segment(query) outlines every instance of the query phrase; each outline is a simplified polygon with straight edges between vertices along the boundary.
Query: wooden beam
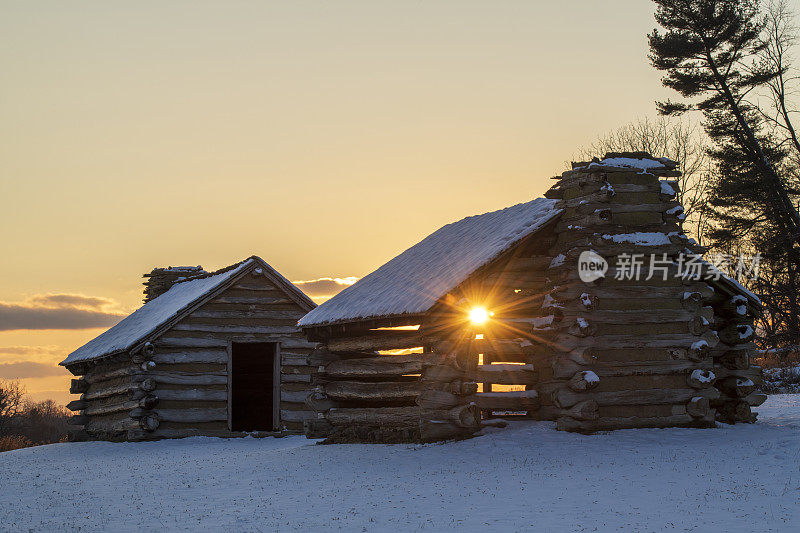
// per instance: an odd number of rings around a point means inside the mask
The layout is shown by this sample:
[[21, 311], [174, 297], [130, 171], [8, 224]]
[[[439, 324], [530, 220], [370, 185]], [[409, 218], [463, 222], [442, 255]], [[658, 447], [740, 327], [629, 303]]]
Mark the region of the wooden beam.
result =
[[413, 400], [425, 389], [420, 381], [404, 382], [370, 382], [348, 381], [333, 381], [324, 385], [324, 392], [331, 399], [343, 401], [377, 401], [400, 400]]
[[155, 394], [159, 400], [170, 401], [228, 401], [228, 394], [226, 390], [200, 389], [158, 389]]
[[523, 411], [534, 411], [540, 408], [541, 402], [537, 391], [533, 390], [525, 391], [493, 392], [480, 393], [468, 398], [468, 399], [476, 404], [481, 410], [500, 410]]
[[304, 422], [305, 420], [312, 419], [316, 417], [316, 413], [306, 410], [281, 410], [280, 413], [281, 421], [288, 422]]
[[418, 347], [424, 346], [426, 343], [418, 331], [373, 331], [368, 335], [359, 337], [341, 338], [335, 338], [329, 339], [327, 344], [328, 350], [333, 352], [344, 351], [373, 351], [389, 349], [398, 349]]
[[147, 375], [136, 376], [135, 379], [138, 381], [150, 378], [158, 383], [184, 385], [222, 385], [227, 384], [227, 373], [223, 372], [188, 373], [184, 372], [153, 372]]
[[154, 411], [162, 422], [199, 423], [206, 422], [227, 421], [227, 408], [187, 408], [185, 409], [157, 409]]
[[553, 400], [556, 406], [563, 408], [569, 408], [581, 401], [591, 399], [596, 401], [599, 406], [618, 405], [684, 404], [695, 397], [702, 396], [710, 399], [719, 397], [719, 392], [712, 387], [700, 390], [691, 388], [681, 389], [652, 389], [626, 390], [603, 392], [577, 393], [566, 388], [557, 389], [553, 394]]
[[305, 313], [300, 310], [208, 310], [200, 309], [189, 315], [189, 318], [232, 319], [255, 319], [278, 320], [298, 320], [303, 317]]
[[557, 420], [557, 428], [564, 431], [585, 432], [634, 428], [693, 427], [713, 427], [713, 421], [695, 418], [688, 414], [660, 417], [632, 417], [628, 418], [606, 417], [595, 420], [578, 420], [567, 417], [562, 417]]
[[227, 350], [221, 349], [214, 350], [208, 349], [188, 349], [180, 352], [167, 352], [159, 351], [153, 355], [152, 360], [157, 364], [183, 364], [206, 363], [227, 364]]
[[130, 410], [138, 407], [138, 401], [124, 401], [119, 403], [94, 407], [90, 406], [83, 411], [85, 415], [92, 416], [92, 417], [106, 415]]
[[533, 365], [497, 364], [495, 365], [478, 365], [476, 369], [467, 371], [464, 379], [468, 381], [487, 383], [513, 385], [533, 385], [539, 382], [538, 372], [534, 369]]
[[83, 378], [76, 379], [71, 379], [70, 390], [68, 391], [72, 394], [76, 394], [85, 393], [89, 388], [89, 383]]
[[285, 334], [297, 333], [301, 330], [294, 326], [253, 326], [231, 325], [216, 325], [189, 323], [179, 323], [172, 327], [173, 331], [199, 332], [208, 333], [243, 334], [258, 334], [262, 335]]
[[413, 354], [393, 356], [388, 355], [368, 358], [334, 361], [320, 368], [320, 373], [332, 378], [374, 378], [398, 376], [421, 373], [423, 369], [444, 362], [445, 357], [437, 354], [427, 353], [423, 354]]
[[173, 348], [210, 348], [214, 347], [219, 348], [227, 348], [229, 342], [225, 339], [221, 339], [202, 337], [170, 337], [166, 336], [158, 339], [156, 343], [158, 347]]

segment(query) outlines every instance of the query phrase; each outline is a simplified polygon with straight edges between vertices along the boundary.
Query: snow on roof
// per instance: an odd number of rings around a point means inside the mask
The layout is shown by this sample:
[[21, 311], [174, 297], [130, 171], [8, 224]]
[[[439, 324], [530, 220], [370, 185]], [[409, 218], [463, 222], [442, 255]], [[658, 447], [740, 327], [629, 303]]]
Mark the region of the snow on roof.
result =
[[167, 291], [144, 305], [111, 328], [68, 355], [66, 359], [59, 364], [63, 366], [100, 357], [133, 348], [136, 344], [173, 318], [190, 305], [240, 273], [254, 262], [255, 258], [249, 258], [235, 267], [217, 274], [176, 283]]
[[603, 166], [642, 169], [662, 169], [666, 168], [665, 164], [654, 159], [646, 158], [639, 159], [624, 157], [614, 157], [610, 158], [606, 158], [597, 163], [592, 163], [588, 165], [589, 167], [596, 166]]
[[488, 263], [551, 220], [562, 211], [555, 208], [556, 200], [541, 198], [497, 211], [471, 217], [446, 225], [318, 307], [301, 319], [298, 325], [311, 326], [368, 318], [393, 316], [426, 312], [442, 297], [468, 278], [475, 270]]
[[645, 152], [608, 152], [603, 159], [594, 158], [592, 162], [573, 163], [574, 169], [598, 167], [628, 169], [635, 169], [645, 172], [649, 170], [670, 170], [676, 168], [678, 164], [677, 162], [665, 157], [654, 157]]
[[714, 264], [703, 258], [699, 258], [702, 264], [710, 267], [712, 273], [719, 274], [719, 278], [714, 280], [723, 284], [727, 284], [729, 288], [732, 292], [738, 292], [745, 296], [758, 305], [761, 305], [761, 301], [759, 297], [745, 287], [733, 277], [718, 269]]
[[639, 245], [655, 246], [659, 245], [670, 244], [669, 234], [658, 232], [634, 232], [636, 233], [618, 234], [611, 235], [607, 234], [602, 235], [602, 239], [610, 240], [616, 243], [631, 243]]
[[755, 302], [760, 305], [761, 301], [759, 297], [752, 292], [746, 288], [738, 281], [734, 278], [724, 273], [721, 273], [721, 278], [745, 295], [750, 298]]

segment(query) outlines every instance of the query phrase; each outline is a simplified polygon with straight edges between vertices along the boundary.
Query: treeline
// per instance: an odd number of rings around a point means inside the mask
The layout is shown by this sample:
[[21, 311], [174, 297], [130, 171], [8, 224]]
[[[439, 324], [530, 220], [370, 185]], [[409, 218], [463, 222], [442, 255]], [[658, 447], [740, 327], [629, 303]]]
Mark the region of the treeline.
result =
[[10, 381], [0, 380], [0, 452], [37, 445], [67, 441], [68, 420], [72, 414], [63, 407], [58, 405], [52, 400], [34, 402], [26, 399], [24, 388], [16, 381]]
[[649, 34], [649, 59], [654, 67], [665, 74], [661, 82], [680, 96], [680, 100], [656, 103], [661, 118], [640, 120], [602, 137], [580, 154], [582, 159], [610, 151], [643, 151], [678, 161], [683, 174], [680, 197], [685, 209], [687, 233], [709, 249], [708, 257], [721, 270], [733, 275], [761, 299], [764, 313], [757, 322], [759, 347], [773, 354], [796, 354], [800, 345], [800, 215], [797, 208], [800, 197], [800, 139], [792, 121], [798, 110], [793, 97], [798, 94], [798, 70], [792, 60], [797, 31], [793, 14], [784, 0], [655, 0], [655, 18], [660, 27]]

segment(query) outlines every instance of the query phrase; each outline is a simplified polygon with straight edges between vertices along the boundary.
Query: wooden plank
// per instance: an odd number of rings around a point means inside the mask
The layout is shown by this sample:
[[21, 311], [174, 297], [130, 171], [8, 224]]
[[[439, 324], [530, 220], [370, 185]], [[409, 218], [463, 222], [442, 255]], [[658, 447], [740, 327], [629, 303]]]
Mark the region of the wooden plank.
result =
[[281, 292], [277, 287], [271, 284], [263, 283], [249, 283], [241, 281], [232, 286], [231, 289], [236, 290], [256, 291], [260, 291]]
[[280, 377], [281, 383], [311, 383], [311, 375], [305, 374], [281, 374]]
[[532, 365], [497, 364], [499, 365], [479, 365], [475, 370], [471, 370], [466, 373], [465, 380], [483, 383], [514, 385], [535, 385], [539, 380], [538, 374]]
[[[591, 347], [598, 349], [630, 349], [639, 348], [643, 349], [666, 348], [688, 348], [695, 342], [699, 340], [706, 340], [710, 346], [715, 347], [719, 341], [712, 334], [708, 333], [698, 336], [689, 333], [683, 334], [654, 334], [645, 336], [639, 335], [615, 335], [595, 336], [591, 338]], [[576, 347], [584, 338], [568, 335], [560, 334], [551, 339], [547, 339], [548, 344], [561, 351], [569, 351]]]
[[332, 408], [325, 413], [325, 417], [333, 426], [363, 426], [386, 427], [418, 427], [422, 421], [437, 421], [454, 423], [462, 427], [469, 427], [477, 429], [480, 416], [476, 417], [477, 410], [474, 406], [460, 405], [449, 409], [424, 409], [416, 406], [410, 407], [347, 408]]
[[304, 403], [309, 395], [312, 391], [309, 389], [305, 390], [296, 391], [284, 390], [280, 390], [280, 400], [284, 402], [300, 403]]
[[713, 296], [714, 292], [708, 284], [701, 282], [690, 282], [682, 283], [680, 279], [672, 286], [656, 286], [650, 285], [645, 282], [636, 282], [628, 280], [616, 280], [612, 278], [604, 278], [601, 282], [590, 284], [576, 281], [571, 283], [560, 285], [554, 296], [558, 301], [565, 301], [571, 299], [578, 299], [583, 292], [605, 299], [623, 299], [632, 298], [649, 299], [678, 298], [682, 297], [684, 292], [699, 292], [702, 298], [707, 298]]
[[159, 400], [170, 401], [227, 401], [228, 395], [227, 390], [192, 389], [158, 389], [153, 393]]
[[165, 337], [158, 338], [156, 342], [157, 347], [178, 348], [209, 348], [214, 347], [223, 348], [227, 348], [229, 342], [225, 339], [220, 339], [204, 337]]
[[302, 354], [285, 353], [281, 353], [281, 364], [291, 366], [302, 366], [308, 364], [308, 355]]
[[411, 400], [417, 397], [424, 388], [423, 384], [418, 381], [408, 382], [370, 382], [348, 381], [335, 381], [324, 385], [325, 394], [333, 400], [350, 401], [357, 400], [366, 401]]
[[330, 409], [324, 417], [334, 426], [358, 426], [362, 425], [369, 426], [394, 427], [417, 427], [421, 419], [421, 408], [415, 407], [391, 407], [369, 408], [340, 408]]
[[[182, 340], [174, 343], [170, 340], [170, 348], [182, 348], [181, 344], [191, 347], [223, 347], [227, 349], [228, 343], [232, 341], [241, 342], [275, 342], [281, 344], [281, 349], [304, 349], [312, 350], [317, 347], [317, 343], [306, 340], [299, 332], [294, 334], [276, 334], [230, 333], [198, 332], [171, 330], [170, 339], [180, 339]], [[161, 347], [161, 340], [157, 345]]]
[[316, 413], [311, 411], [303, 411], [281, 410], [280, 415], [281, 421], [292, 422], [302, 422], [307, 419], [312, 419], [316, 418]]
[[206, 373], [167, 372], [166, 372], [153, 372], [146, 375], [135, 376], [137, 381], [141, 381], [150, 377], [158, 383], [168, 384], [189, 385], [225, 385], [228, 381], [226, 372]]
[[710, 399], [719, 397], [719, 392], [712, 387], [700, 390], [691, 388], [679, 389], [662, 389], [628, 390], [609, 392], [577, 393], [565, 388], [556, 390], [553, 395], [553, 399], [556, 405], [563, 408], [571, 407], [581, 401], [591, 399], [596, 401], [599, 406], [612, 405], [639, 405], [677, 403], [684, 404], [695, 397], [705, 397]]
[[282, 304], [289, 304], [294, 303], [290, 300], [283, 297], [249, 296], [223, 296], [212, 300], [213, 303], [226, 304], [242, 304], [259, 305]]
[[157, 364], [178, 364], [201, 363], [208, 363], [227, 364], [227, 351], [222, 349], [218, 350], [209, 350], [195, 349], [193, 350], [187, 350], [180, 352], [166, 352], [158, 351], [152, 356], [152, 360]]
[[294, 326], [252, 326], [230, 325], [189, 324], [183, 323], [179, 323], [171, 328], [175, 331], [202, 332], [213, 333], [236, 334], [261, 334], [265, 335], [298, 333], [300, 329]]
[[537, 391], [532, 390], [526, 391], [490, 392], [480, 393], [470, 397], [469, 400], [474, 402], [481, 410], [503, 410], [522, 411], [537, 410], [541, 404]]
[[[687, 414], [687, 405], [692, 404], [691, 400], [688, 404], [665, 404], [633, 405], [603, 406], [598, 409], [599, 418], [623, 418], [636, 417], [645, 418], [676, 415]], [[704, 398], [698, 398], [696, 404], [700, 410], [703, 403], [707, 411], [709, 401]]]
[[283, 320], [287, 319], [297, 321], [305, 315], [301, 310], [246, 310], [242, 311], [238, 310], [207, 310], [201, 309], [189, 315], [189, 318], [216, 319], [252, 319]]
[[368, 336], [336, 338], [329, 339], [327, 344], [328, 350], [335, 352], [340, 351], [371, 351], [387, 349], [398, 349], [420, 347], [426, 344], [419, 331], [373, 331]]
[[138, 366], [127, 365], [111, 369], [98, 369], [85, 375], [84, 378], [90, 385], [125, 377], [142, 371]]
[[124, 431], [131, 429], [140, 429], [139, 421], [126, 416], [125, 417], [109, 420], [99, 419], [92, 419], [84, 426], [87, 433], [95, 437], [108, 438], [114, 433]]
[[105, 398], [120, 394], [127, 394], [138, 389], [137, 385], [130, 383], [126, 383], [118, 385], [102, 388], [94, 388], [89, 392], [84, 393], [82, 397], [87, 400], [93, 400]]
[[162, 372], [169, 373], [174, 372], [197, 373], [218, 373], [227, 371], [224, 363], [177, 363], [173, 364], [167, 363], [161, 363], [149, 368], [148, 372]]
[[425, 367], [443, 363], [446, 357], [436, 354], [427, 353], [425, 354], [414, 354], [391, 356], [390, 355], [358, 359], [349, 359], [331, 362], [320, 368], [320, 372], [330, 377], [337, 378], [350, 378], [363, 377], [374, 378], [400, 376], [410, 374], [419, 374]]
[[157, 415], [160, 421], [169, 422], [192, 422], [196, 423], [220, 421], [227, 421], [227, 408], [188, 408], [186, 409], [155, 409], [154, 411]]
[[710, 360], [705, 362], [697, 362], [689, 360], [661, 361], [651, 361], [606, 362], [599, 358], [589, 366], [583, 365], [566, 358], [560, 358], [553, 361], [556, 377], [568, 378], [577, 372], [585, 370], [592, 370], [600, 377], [612, 377], [681, 374], [696, 369], [711, 369], [713, 365]]
[[597, 310], [566, 314], [562, 315], [559, 320], [561, 324], [574, 322], [579, 317], [583, 318], [590, 323], [621, 324], [639, 324], [681, 322], [688, 322], [699, 316], [704, 316], [710, 321], [713, 315], [713, 311], [710, 307], [700, 311], [685, 309], [653, 309], [643, 313], [641, 309], [617, 310]]
[[90, 416], [99, 416], [128, 411], [139, 406], [137, 401], [125, 401], [119, 403], [94, 407], [90, 406], [83, 411], [83, 414]]

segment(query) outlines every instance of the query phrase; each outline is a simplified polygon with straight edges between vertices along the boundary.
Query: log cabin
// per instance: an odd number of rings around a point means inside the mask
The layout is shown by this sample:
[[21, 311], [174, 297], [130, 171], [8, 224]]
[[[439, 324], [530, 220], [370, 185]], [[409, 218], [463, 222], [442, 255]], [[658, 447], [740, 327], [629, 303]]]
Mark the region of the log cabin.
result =
[[306, 340], [297, 326], [298, 319], [316, 306], [303, 292], [261, 259], [255, 256], [215, 272], [206, 272], [200, 267], [157, 268], [145, 276], [145, 304], [113, 327], [74, 351], [60, 364], [79, 377], [72, 380], [70, 392], [81, 396], [67, 406], [78, 413], [73, 417], [72, 440], [91, 439], [118, 440], [143, 440], [201, 435], [230, 437], [251, 434], [277, 434], [302, 431], [304, 418], [313, 415], [303, 403], [310, 390], [311, 370], [306, 361], [315, 344]]
[[609, 153], [603, 158], [574, 164], [542, 198], [446, 225], [304, 316], [299, 323], [309, 340], [321, 344], [312, 356], [314, 392], [306, 402], [318, 415], [305, 421], [306, 435], [332, 442], [384, 442], [429, 441], [468, 437], [500, 416], [514, 416], [553, 421], [559, 430], [582, 432], [647, 427], [712, 427], [718, 422], [752, 422], [757, 414], [750, 410], [766, 398], [756, 390], [762, 371], [748, 363], [753, 352], [754, 318], [761, 309], [758, 298], [701, 257], [706, 250], [683, 233], [683, 207], [678, 201], [677, 162], [638, 153]]

